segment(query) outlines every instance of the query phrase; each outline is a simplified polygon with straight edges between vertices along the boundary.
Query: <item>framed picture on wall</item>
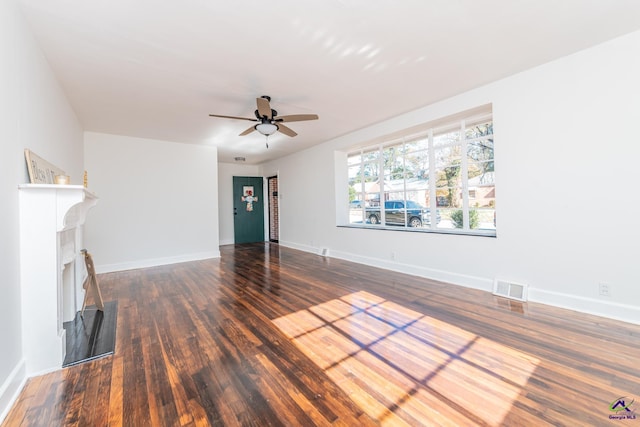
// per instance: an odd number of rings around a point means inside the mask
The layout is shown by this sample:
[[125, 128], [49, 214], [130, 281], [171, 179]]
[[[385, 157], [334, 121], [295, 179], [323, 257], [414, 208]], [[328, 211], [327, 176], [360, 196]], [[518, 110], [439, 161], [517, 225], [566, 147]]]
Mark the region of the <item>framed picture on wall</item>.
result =
[[55, 184], [55, 176], [62, 176], [66, 175], [64, 171], [43, 159], [28, 149], [25, 149], [25, 156], [30, 182], [33, 184]]

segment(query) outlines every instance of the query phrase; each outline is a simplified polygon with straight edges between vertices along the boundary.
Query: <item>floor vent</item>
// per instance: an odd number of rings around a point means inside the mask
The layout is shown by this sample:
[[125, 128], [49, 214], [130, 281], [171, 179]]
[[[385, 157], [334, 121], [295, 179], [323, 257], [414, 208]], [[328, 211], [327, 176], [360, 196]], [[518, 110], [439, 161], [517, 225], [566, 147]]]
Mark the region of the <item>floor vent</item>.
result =
[[494, 285], [493, 294], [504, 297], [520, 301], [527, 301], [527, 285], [496, 279]]

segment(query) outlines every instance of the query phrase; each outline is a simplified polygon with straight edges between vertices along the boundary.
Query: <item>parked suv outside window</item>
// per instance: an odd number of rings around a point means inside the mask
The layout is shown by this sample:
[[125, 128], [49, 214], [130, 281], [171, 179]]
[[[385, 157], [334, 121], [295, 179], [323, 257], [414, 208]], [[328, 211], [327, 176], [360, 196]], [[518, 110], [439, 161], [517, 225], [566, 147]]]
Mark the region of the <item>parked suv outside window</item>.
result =
[[[399, 225], [413, 227], [420, 227], [431, 223], [430, 209], [424, 207], [413, 201], [395, 200], [390, 200], [385, 202], [385, 211], [386, 225]], [[379, 224], [381, 220], [380, 208], [366, 208], [367, 219], [370, 224]], [[440, 222], [440, 215], [437, 211], [437, 222]]]

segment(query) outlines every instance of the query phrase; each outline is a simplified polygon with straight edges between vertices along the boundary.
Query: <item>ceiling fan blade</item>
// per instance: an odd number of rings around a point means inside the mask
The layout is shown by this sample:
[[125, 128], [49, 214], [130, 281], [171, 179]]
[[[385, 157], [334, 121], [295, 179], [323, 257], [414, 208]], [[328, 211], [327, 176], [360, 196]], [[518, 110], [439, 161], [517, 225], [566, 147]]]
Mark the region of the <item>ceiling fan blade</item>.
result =
[[209, 116], [213, 117], [224, 118], [235, 119], [252, 121], [256, 121], [256, 119], [254, 118], [249, 118], [233, 116], [221, 115], [213, 114], [209, 114]]
[[294, 122], [299, 121], [316, 120], [319, 118], [318, 115], [314, 114], [299, 114], [295, 115], [291, 115], [281, 116], [276, 117], [275, 121], [280, 122]]
[[291, 137], [295, 137], [297, 134], [296, 132], [284, 125], [280, 123], [278, 123], [278, 130], [282, 133], [286, 135]]
[[269, 100], [265, 98], [258, 98], [256, 99], [258, 112], [261, 117], [265, 117], [265, 116], [269, 119], [273, 118], [272, 117], [272, 110], [270, 106]]
[[244, 136], [249, 134], [254, 131], [255, 131], [255, 127], [253, 126], [240, 133], [239, 136]]

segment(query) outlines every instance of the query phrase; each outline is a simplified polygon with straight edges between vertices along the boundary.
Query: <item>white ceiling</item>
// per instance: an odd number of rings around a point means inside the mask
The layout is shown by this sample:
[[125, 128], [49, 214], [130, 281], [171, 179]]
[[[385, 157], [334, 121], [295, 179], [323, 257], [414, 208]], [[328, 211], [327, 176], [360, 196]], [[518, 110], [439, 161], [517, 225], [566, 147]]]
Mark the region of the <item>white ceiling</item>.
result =
[[[85, 130], [155, 139], [218, 146], [220, 161], [233, 161], [233, 156], [245, 156], [248, 163], [254, 164], [294, 152], [574, 52], [640, 28], [640, 0], [276, 0], [272, 1], [154, 0], [19, 0], [25, 15]], [[238, 136], [251, 122], [208, 117], [209, 113], [253, 118], [256, 97], [270, 94], [272, 107], [281, 115], [315, 113], [321, 117], [318, 121], [289, 124], [299, 135], [293, 139], [279, 133], [269, 138], [270, 149], [265, 148], [265, 137], [255, 132], [243, 137]]]

